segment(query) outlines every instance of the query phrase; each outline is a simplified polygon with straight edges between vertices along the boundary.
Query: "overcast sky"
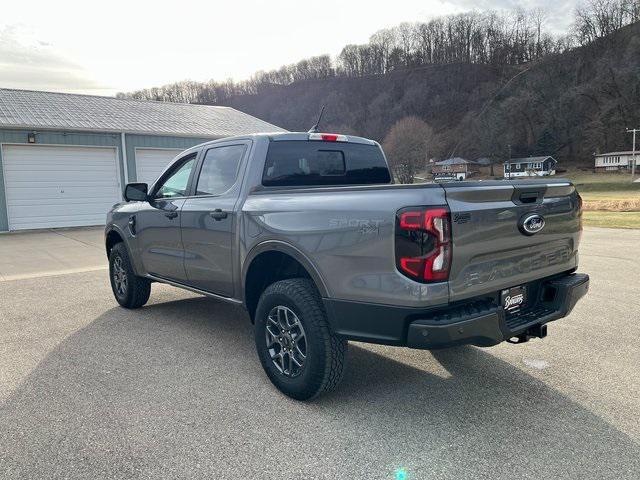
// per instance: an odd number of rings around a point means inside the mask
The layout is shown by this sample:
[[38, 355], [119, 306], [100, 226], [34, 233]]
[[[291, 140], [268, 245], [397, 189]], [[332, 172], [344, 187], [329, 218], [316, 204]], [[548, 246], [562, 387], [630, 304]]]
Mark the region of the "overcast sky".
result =
[[245, 79], [256, 71], [272, 69], [307, 57], [324, 53], [337, 55], [345, 44], [365, 42], [374, 31], [406, 21], [425, 21], [436, 16], [470, 10], [541, 6], [547, 9], [553, 29], [561, 30], [569, 24], [575, 0], [399, 0], [379, 2], [371, 0], [327, 0], [320, 2], [306, 2], [299, 0], [260, 0], [204, 1], [184, 0], [168, 2], [141, 0], [111, 1], [33, 0], [29, 2], [3, 2], [0, 17], [0, 87], [20, 88], [110, 95], [116, 92], [156, 86], [184, 79], [203, 80]]

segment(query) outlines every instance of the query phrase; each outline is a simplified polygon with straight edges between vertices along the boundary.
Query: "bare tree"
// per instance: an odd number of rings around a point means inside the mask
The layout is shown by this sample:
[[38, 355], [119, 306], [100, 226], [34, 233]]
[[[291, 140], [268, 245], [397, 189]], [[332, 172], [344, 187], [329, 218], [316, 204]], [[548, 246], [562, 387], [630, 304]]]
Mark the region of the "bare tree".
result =
[[433, 130], [423, 121], [413, 115], [399, 120], [392, 126], [383, 143], [383, 147], [395, 176], [399, 183], [413, 183], [415, 174], [425, 169], [427, 161], [428, 147], [433, 137]]
[[636, 22], [640, 19], [640, 0], [586, 0], [576, 8], [573, 30], [580, 44], [584, 45], [597, 39], [611, 34], [617, 30], [628, 24]]

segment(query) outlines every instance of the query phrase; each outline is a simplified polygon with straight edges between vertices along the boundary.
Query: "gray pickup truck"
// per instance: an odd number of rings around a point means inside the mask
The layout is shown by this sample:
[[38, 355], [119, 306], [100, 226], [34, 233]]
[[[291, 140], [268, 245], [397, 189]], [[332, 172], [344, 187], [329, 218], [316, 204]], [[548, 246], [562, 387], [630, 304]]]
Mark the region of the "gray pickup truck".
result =
[[274, 133], [228, 138], [199, 145], [179, 154], [151, 187], [138, 183], [126, 185], [125, 202], [115, 205], [107, 216], [106, 243], [113, 293], [120, 306], [138, 309], [149, 300], [151, 282], [165, 283], [245, 307], [254, 326], [257, 354], [270, 380], [285, 394], [297, 399], [310, 399], [336, 386], [342, 377], [348, 340], [425, 349], [433, 349], [465, 344], [489, 347], [504, 341], [519, 343], [546, 336], [546, 323], [566, 316], [588, 289], [588, 275], [576, 273], [581, 232], [581, 198], [568, 180], [481, 181], [406, 185], [394, 184], [383, 152], [376, 142], [359, 137], [318, 133]]

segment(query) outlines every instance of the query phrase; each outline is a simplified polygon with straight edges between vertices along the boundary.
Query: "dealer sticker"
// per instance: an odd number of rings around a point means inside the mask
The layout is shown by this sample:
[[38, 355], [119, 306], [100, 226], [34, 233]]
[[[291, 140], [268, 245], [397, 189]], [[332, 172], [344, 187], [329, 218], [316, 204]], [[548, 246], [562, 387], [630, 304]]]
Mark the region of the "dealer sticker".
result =
[[501, 291], [501, 304], [505, 310], [509, 312], [513, 312], [518, 310], [526, 304], [526, 288], [523, 286], [516, 286]]

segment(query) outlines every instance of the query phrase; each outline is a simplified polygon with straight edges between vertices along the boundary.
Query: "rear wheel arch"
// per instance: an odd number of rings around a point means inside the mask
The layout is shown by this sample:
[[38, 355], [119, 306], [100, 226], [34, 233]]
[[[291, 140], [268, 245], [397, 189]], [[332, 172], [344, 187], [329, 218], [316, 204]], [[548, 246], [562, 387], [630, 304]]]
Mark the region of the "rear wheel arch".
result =
[[274, 241], [260, 244], [252, 249], [244, 262], [242, 291], [244, 295], [244, 302], [253, 322], [256, 308], [261, 294], [268, 286], [278, 281], [293, 278], [308, 278], [312, 281], [321, 297], [328, 297], [328, 291], [325, 284], [320, 275], [308, 258], [302, 252], [284, 242]]

